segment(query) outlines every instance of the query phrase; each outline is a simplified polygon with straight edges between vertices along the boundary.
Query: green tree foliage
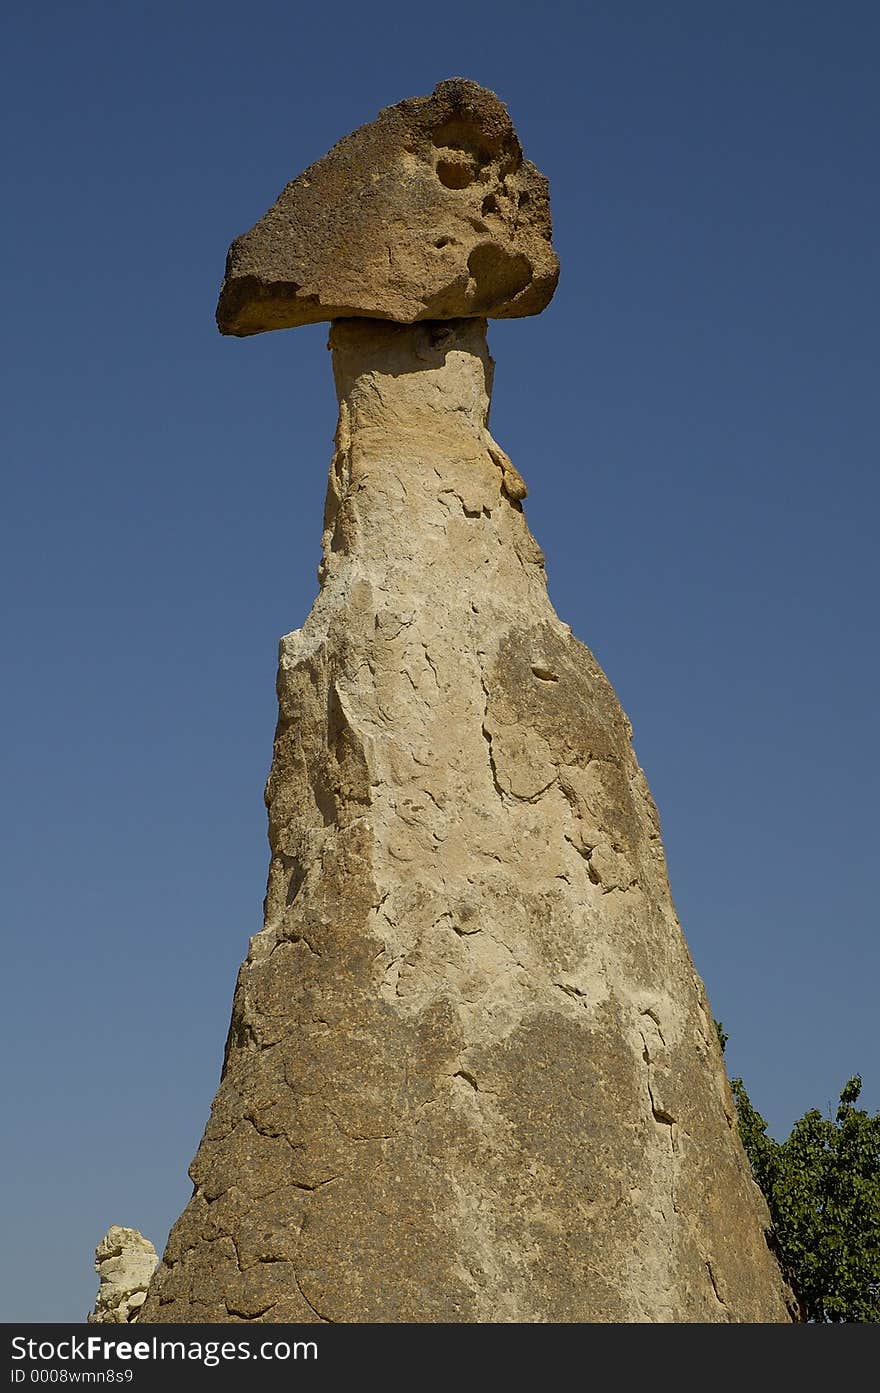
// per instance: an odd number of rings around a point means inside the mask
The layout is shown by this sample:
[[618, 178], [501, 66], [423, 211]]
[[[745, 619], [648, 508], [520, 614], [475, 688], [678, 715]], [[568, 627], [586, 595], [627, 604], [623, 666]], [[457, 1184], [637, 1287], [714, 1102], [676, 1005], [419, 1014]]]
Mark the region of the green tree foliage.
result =
[[[809, 1110], [795, 1124], [788, 1139], [780, 1144], [767, 1134], [766, 1120], [753, 1108], [741, 1078], [732, 1080], [741, 1137], [757, 1182], [767, 1200], [780, 1259], [802, 1303], [807, 1320], [818, 1322], [880, 1322], [880, 1113], [872, 1115], [856, 1106], [863, 1082], [856, 1075], [844, 1085], [835, 1117], [825, 1117], [816, 1109]], [[718, 1026], [722, 1047], [727, 1039]]]

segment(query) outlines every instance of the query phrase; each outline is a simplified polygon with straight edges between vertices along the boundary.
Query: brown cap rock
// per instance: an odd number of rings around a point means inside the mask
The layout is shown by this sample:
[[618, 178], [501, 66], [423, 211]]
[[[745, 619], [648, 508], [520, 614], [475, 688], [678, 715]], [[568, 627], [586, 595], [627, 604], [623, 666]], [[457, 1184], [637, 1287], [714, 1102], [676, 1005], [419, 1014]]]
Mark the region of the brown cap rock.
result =
[[541, 312], [552, 297], [558, 278], [558, 261], [551, 243], [548, 180], [525, 158], [507, 109], [495, 94], [469, 80], [455, 78], [439, 83], [431, 96], [407, 99], [381, 111], [375, 121], [349, 135], [286, 187], [264, 218], [231, 245], [217, 311], [219, 331], [238, 336], [346, 317], [367, 317], [409, 323], [426, 319], [523, 317]]

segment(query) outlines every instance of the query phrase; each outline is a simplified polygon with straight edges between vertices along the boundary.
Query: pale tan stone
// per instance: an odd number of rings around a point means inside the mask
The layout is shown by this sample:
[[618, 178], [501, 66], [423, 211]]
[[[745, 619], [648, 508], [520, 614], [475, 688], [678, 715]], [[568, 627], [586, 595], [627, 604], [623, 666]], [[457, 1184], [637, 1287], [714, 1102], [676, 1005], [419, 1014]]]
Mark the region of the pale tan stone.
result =
[[266, 793], [272, 854], [263, 925], [239, 974], [223, 1077], [191, 1175], [196, 1186], [150, 1288], [142, 1319], [475, 1322], [788, 1321], [790, 1295], [764, 1237], [770, 1219], [741, 1147], [715, 1028], [672, 906], [655, 809], [631, 745], [631, 728], [598, 664], [550, 606], [542, 560], [487, 424], [491, 373], [481, 320], [407, 326], [348, 319], [331, 330], [340, 415], [327, 497], [320, 593], [304, 626], [280, 642], [279, 719]]
[[97, 1247], [95, 1267], [99, 1277], [99, 1286], [94, 1311], [87, 1316], [88, 1323], [125, 1323], [135, 1321], [144, 1302], [149, 1283], [158, 1262], [158, 1256], [152, 1243], [135, 1229], [114, 1225], [108, 1231]]

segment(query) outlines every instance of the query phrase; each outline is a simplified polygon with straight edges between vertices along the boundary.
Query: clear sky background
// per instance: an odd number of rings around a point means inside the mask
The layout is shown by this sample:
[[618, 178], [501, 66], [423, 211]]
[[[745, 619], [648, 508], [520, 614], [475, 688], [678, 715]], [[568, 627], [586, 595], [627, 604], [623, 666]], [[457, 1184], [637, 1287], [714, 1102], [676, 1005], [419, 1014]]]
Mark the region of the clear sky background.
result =
[[880, 1107], [877, 1001], [877, 631], [880, 9], [872, 0], [603, 0], [353, 4], [8, 0], [2, 25], [6, 204], [0, 227], [3, 272], [2, 742], [3, 1244], [0, 1319], [82, 1320], [94, 1297], [93, 1248], [111, 1222], [140, 1227], [160, 1248], [191, 1190], [187, 1175], [217, 1083], [237, 967], [260, 920], [268, 859], [262, 791], [272, 749], [276, 641], [303, 621], [315, 595], [322, 505], [336, 414], [324, 325], [240, 341], [219, 337], [212, 320], [228, 242], [261, 216], [285, 183], [384, 106], [462, 74], [496, 90], [508, 104], [528, 155], [549, 178], [562, 281], [543, 316], [489, 326], [497, 370], [491, 429], [530, 483], [527, 517], [546, 553], [553, 603], [603, 664], [634, 724], [637, 751], [660, 809], [676, 906], [715, 1013], [731, 1034], [727, 1061], [780, 1138], [807, 1107], [832, 1105], [849, 1074], [862, 1072], [866, 1106]]

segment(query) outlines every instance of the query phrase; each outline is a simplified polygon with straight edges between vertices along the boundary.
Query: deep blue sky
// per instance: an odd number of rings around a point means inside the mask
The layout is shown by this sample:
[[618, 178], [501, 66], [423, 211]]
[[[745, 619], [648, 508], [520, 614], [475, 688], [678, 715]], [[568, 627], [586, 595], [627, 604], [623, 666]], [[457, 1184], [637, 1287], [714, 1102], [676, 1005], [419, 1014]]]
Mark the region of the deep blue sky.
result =
[[2, 876], [6, 997], [2, 1026], [10, 1096], [3, 1109], [4, 1245], [0, 1319], [83, 1319], [94, 1294], [93, 1248], [110, 1222], [137, 1225], [160, 1246], [191, 1190], [186, 1175], [216, 1087], [237, 966], [260, 923], [267, 859], [262, 788], [272, 750], [276, 640], [302, 622], [315, 595], [321, 510], [336, 414], [324, 325], [242, 341], [220, 339], [212, 318], [228, 242], [264, 212], [286, 181], [383, 106], [462, 74], [495, 89], [508, 104], [529, 157], [549, 176], [562, 277], [554, 303], [540, 318], [493, 325], [489, 337], [498, 364], [492, 429], [530, 483], [529, 520], [546, 552], [554, 604], [603, 664], [635, 726], [636, 747], [660, 808], [676, 905], [715, 1012], [731, 1033], [728, 1060], [780, 1137], [807, 1106], [827, 1107], [851, 1072], [862, 1072], [866, 1105], [880, 1107], [877, 1031], [877, 431], [880, 9], [871, 1], [580, 0], [563, 4], [206, 3], [11, 3], [3, 23], [7, 201], [3, 219], [3, 493]]

